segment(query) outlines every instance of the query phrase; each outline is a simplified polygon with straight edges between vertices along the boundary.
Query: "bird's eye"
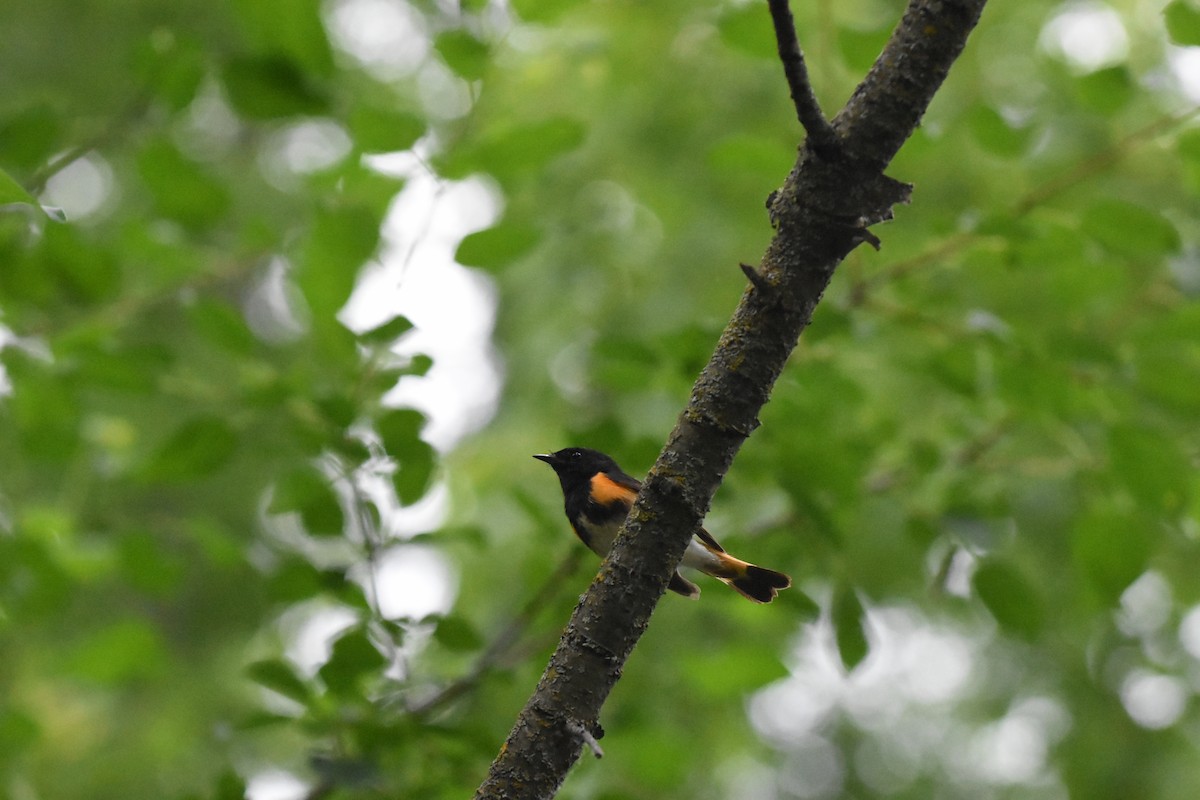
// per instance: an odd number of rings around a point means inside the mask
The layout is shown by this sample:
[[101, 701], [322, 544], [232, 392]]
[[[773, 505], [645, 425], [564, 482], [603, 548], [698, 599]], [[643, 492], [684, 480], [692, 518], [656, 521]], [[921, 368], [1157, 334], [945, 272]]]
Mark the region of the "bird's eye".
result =
[[582, 452], [578, 450], [572, 450], [570, 454], [570, 458], [574, 461], [578, 461], [582, 456]]

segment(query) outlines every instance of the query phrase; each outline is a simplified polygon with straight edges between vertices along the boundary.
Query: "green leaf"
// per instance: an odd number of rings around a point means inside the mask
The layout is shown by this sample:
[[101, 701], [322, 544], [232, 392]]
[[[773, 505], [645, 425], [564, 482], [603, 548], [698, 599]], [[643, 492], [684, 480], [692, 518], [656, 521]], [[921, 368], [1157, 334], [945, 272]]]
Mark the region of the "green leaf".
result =
[[366, 344], [374, 346], [390, 346], [401, 336], [413, 328], [413, 324], [406, 316], [399, 315], [386, 322], [359, 335], [360, 339]]
[[5, 171], [0, 168], [0, 212], [3, 212], [6, 205], [21, 205], [30, 206], [40, 211], [49, 218], [55, 221], [61, 222], [65, 221], [65, 216], [61, 209], [41, 205], [20, 183]]
[[83, 305], [93, 305], [113, 298], [119, 293], [122, 283], [122, 272], [119, 264], [112, 256], [108, 249], [97, 246], [97, 242], [74, 226], [51, 226], [44, 230], [42, 244], [32, 259], [32, 268], [39, 269], [55, 280], [59, 298]]
[[1029, 130], [1012, 127], [994, 108], [980, 105], [967, 118], [968, 125], [975, 140], [985, 151], [1003, 158], [1013, 158], [1021, 155], [1027, 150], [1030, 137]]
[[451, 151], [447, 158], [439, 160], [439, 171], [450, 177], [458, 177], [480, 170], [505, 178], [537, 172], [555, 158], [578, 147], [583, 142], [586, 128], [576, 120], [561, 116], [536, 122], [506, 127], [491, 131], [476, 147]]
[[136, 66], [139, 77], [165, 107], [174, 112], [182, 111], [194, 100], [207, 74], [207, 56], [200, 41], [182, 36], [180, 31], [173, 31], [168, 35], [147, 38], [138, 57]]
[[376, 422], [376, 430], [382, 441], [385, 451], [394, 458], [400, 459], [407, 450], [420, 440], [418, 435], [425, 424], [425, 416], [419, 411], [412, 409], [392, 409], [384, 413]]
[[361, 206], [346, 206], [328, 209], [320, 213], [314, 223], [304, 249], [302, 264], [296, 275], [296, 280], [316, 320], [321, 324], [330, 324], [338, 310], [345, 304], [353, 288], [360, 269], [374, 253], [379, 241], [380, 221], [376, 213]]
[[138, 155], [137, 161], [140, 176], [153, 197], [157, 213], [191, 228], [200, 229], [210, 227], [223, 219], [231, 204], [229, 193], [221, 181], [198, 163], [184, 156], [173, 143], [166, 139], [157, 139], [146, 145]]
[[503, 160], [510, 168], [517, 167], [533, 168], [547, 163], [554, 158], [578, 147], [584, 141], [585, 129], [579, 121], [566, 117], [557, 117], [511, 129], [490, 153]]
[[541, 238], [539, 232], [531, 227], [509, 224], [503, 224], [466, 235], [455, 252], [455, 261], [465, 266], [477, 267], [494, 271], [504, 268], [522, 256], [535, 246]]
[[1095, 203], [1085, 212], [1082, 226], [1085, 233], [1116, 254], [1144, 261], [1157, 259], [1167, 254], [1177, 252], [1181, 246], [1180, 234], [1169, 221], [1156, 212], [1125, 201], [1113, 199], [1104, 199]]
[[404, 376], [422, 376], [428, 373], [433, 364], [433, 359], [427, 355], [421, 354], [417, 354], [412, 356], [408, 363], [396, 371], [396, 378]]
[[435, 469], [435, 454], [433, 448], [422, 440], [411, 443], [398, 459], [398, 468], [393, 477], [393, 484], [400, 502], [405, 505], [410, 505], [421, 499], [430, 487]]
[[38, 206], [36, 200], [11, 176], [5, 170], [0, 170], [0, 205], [12, 203], [18, 203]]
[[1137, 93], [1138, 87], [1128, 68], [1122, 65], [1099, 70], [1074, 78], [1074, 86], [1084, 107], [1101, 114], [1110, 115], [1124, 107]]
[[460, 76], [468, 80], [480, 80], [486, 72], [490, 59], [490, 54], [488, 46], [465, 30], [457, 29], [444, 32], [436, 37], [434, 45], [442, 59], [450, 69]]
[[26, 456], [38, 460], [59, 461], [73, 454], [79, 441], [82, 411], [75, 383], [65, 376], [57, 374], [46, 365], [34, 360], [21, 350], [11, 349], [4, 351], [4, 365], [13, 386], [12, 396], [7, 399], [5, 424], [14, 428]]
[[1044, 611], [1039, 594], [1035, 589], [1015, 567], [998, 559], [990, 559], [980, 564], [973, 577], [974, 589], [985, 606], [1004, 630], [1021, 638], [1032, 640], [1041, 632], [1044, 624]]
[[338, 429], [347, 429], [358, 419], [359, 409], [353, 400], [339, 390], [333, 390], [316, 398], [316, 405], [320, 411], [322, 417]]
[[359, 689], [360, 682], [366, 677], [380, 672], [386, 664], [386, 660], [370, 640], [364, 628], [353, 627], [339, 637], [333, 644], [331, 657], [319, 671], [319, 676], [331, 693], [341, 696], [354, 695]]
[[1200, 393], [1195, 390], [1200, 381], [1200, 340], [1174, 339], [1165, 339], [1146, 343], [1138, 350], [1135, 363], [1137, 384], [1148, 397], [1168, 408], [1183, 414], [1195, 417], [1200, 416]]
[[1176, 140], [1176, 147], [1181, 157], [1195, 165], [1200, 167], [1200, 128], [1192, 128], [1179, 134]]
[[1153, 520], [1103, 507], [1098, 507], [1077, 519], [1071, 534], [1072, 560], [1092, 588], [1104, 603], [1111, 605], [1117, 602], [1122, 592], [1146, 570], [1156, 536], [1154, 530], [1158, 523]]
[[322, 5], [312, 0], [235, 0], [234, 5], [242, 28], [257, 50], [267, 53], [278, 53], [287, 55], [306, 73], [327, 77], [334, 73], [335, 63], [322, 18]]
[[246, 800], [246, 783], [236, 772], [227, 769], [218, 779], [212, 800]]
[[185, 311], [194, 329], [212, 343], [239, 355], [246, 355], [253, 351], [258, 342], [249, 328], [243, 315], [226, 301], [209, 297], [204, 297], [189, 305]]
[[350, 117], [349, 124], [352, 135], [359, 148], [365, 152], [378, 153], [397, 152], [407, 150], [426, 132], [426, 122], [417, 115], [364, 106], [356, 109]]
[[484, 643], [476, 627], [462, 616], [446, 616], [438, 620], [434, 633], [434, 639], [441, 645], [449, 650], [459, 652], [468, 652], [480, 649]]
[[367, 166], [370, 159], [350, 158], [342, 161], [336, 168], [310, 175], [307, 184], [312, 190], [323, 195], [336, 196], [339, 201], [347, 205], [357, 205], [372, 209], [385, 209], [403, 188], [406, 182], [403, 177], [381, 173]]
[[[287, 558], [277, 565], [267, 578], [267, 591], [272, 600], [285, 603], [298, 603], [312, 598], [322, 593], [328, 582], [328, 577], [304, 558], [296, 556]], [[342, 579], [339, 574], [337, 582], [339, 586]]]
[[[59, 151], [63, 149], [63, 132], [69, 120], [45, 103], [38, 102], [16, 112], [0, 115], [0, 140], [3, 144], [3, 162], [12, 169], [31, 171], [43, 166]], [[0, 205], [14, 201], [5, 199]]]
[[865, 610], [855, 590], [851, 586], [842, 585], [836, 590], [831, 607], [831, 621], [834, 627], [837, 647], [843, 666], [849, 671], [853, 671], [868, 655], [870, 646], [866, 631], [867, 620]]
[[1164, 9], [1164, 16], [1168, 35], [1174, 43], [1184, 46], [1200, 46], [1200, 11], [1188, 0], [1175, 0]]
[[295, 512], [299, 514], [307, 532], [316, 536], [338, 536], [342, 534], [344, 524], [342, 508], [329, 480], [310, 466], [293, 470], [276, 484], [269, 509], [270, 513], [282, 513]]
[[122, 349], [116, 352], [96, 351], [82, 347], [74, 353], [83, 360], [77, 373], [78, 377], [96, 386], [126, 393], [148, 395], [160, 388], [158, 382], [170, 358], [170, 351], [152, 346]]
[[308, 684], [297, 674], [291, 664], [281, 659], [269, 659], [250, 664], [246, 669], [247, 676], [255, 682], [283, 696], [302, 704], [308, 704], [312, 698], [312, 691]]
[[179, 427], [150, 459], [141, 471], [143, 479], [157, 481], [180, 483], [207, 476], [217, 471], [231, 460], [239, 444], [237, 435], [224, 419], [214, 416], [203, 416], [192, 420]]
[[291, 60], [280, 56], [235, 58], [226, 63], [222, 72], [222, 80], [231, 104], [244, 117], [254, 120], [268, 120], [300, 116], [317, 116], [328, 112], [328, 101], [323, 91], [311, 80], [310, 75]]
[[[1185, 507], [1191, 484], [1193, 469], [1188, 457], [1182, 450], [1179, 441], [1151, 428], [1130, 424], [1117, 426], [1110, 432], [1110, 458], [1112, 472], [1140, 505], [1155, 511], [1175, 512]], [[1194, 383], [1193, 390], [1200, 388]]]

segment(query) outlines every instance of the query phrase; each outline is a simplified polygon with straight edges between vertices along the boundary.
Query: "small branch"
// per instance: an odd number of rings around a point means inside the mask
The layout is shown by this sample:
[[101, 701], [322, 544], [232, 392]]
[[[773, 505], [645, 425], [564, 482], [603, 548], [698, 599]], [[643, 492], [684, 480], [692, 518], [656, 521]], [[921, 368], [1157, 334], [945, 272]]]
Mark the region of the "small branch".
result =
[[49, 180], [67, 167], [94, 150], [99, 149], [118, 138], [128, 134], [128, 128], [145, 114], [149, 107], [149, 94], [143, 90], [130, 100], [122, 111], [118, 113], [107, 128], [78, 144], [57, 155], [48, 163], [35, 172], [30, 178], [27, 185], [29, 193], [37, 197], [44, 191]]
[[939, 262], [948, 256], [958, 252], [979, 238], [978, 234], [971, 232], [959, 232], [911, 257], [894, 263], [889, 268], [863, 280], [856, 289], [858, 294], [856, 306], [865, 301], [867, 292], [880, 285], [895, 281], [930, 264]]
[[740, 268], [749, 281], [758, 291], [765, 292], [770, 291], [770, 287], [762, 276], [756, 271], [754, 267], [743, 262], [739, 264]]
[[556, 568], [515, 616], [486, 648], [468, 672], [460, 678], [445, 685], [432, 696], [408, 707], [409, 713], [418, 716], [426, 715], [466, 694], [473, 689], [486, 674], [504, 658], [538, 614], [558, 593], [566, 579], [576, 571], [584, 548], [574, 545]]
[[[1030, 190], [1015, 203], [1009, 212], [1009, 219], [1018, 220], [1045, 204], [1063, 192], [1101, 173], [1134, 150], [1136, 146], [1191, 120], [1200, 114], [1200, 106], [1195, 106], [1180, 113], [1165, 115], [1126, 135], [1108, 147], [1085, 158], [1062, 174], [1053, 177]], [[861, 281], [855, 288], [854, 305], [862, 305], [868, 292], [881, 285], [901, 279], [912, 273], [960, 252], [981, 239], [981, 235], [973, 231], [963, 231], [951, 235], [910, 258], [896, 262], [887, 269]]]
[[808, 142], [815, 152], [825, 158], [836, 151], [836, 136], [833, 128], [822, 112], [812, 88], [803, 54], [799, 44], [788, 0], [769, 0], [769, 6], [774, 26], [779, 54], [798, 119], [807, 134]]
[[1063, 191], [1097, 174], [1115, 163], [1130, 151], [1133, 146], [1190, 120], [1200, 113], [1200, 106], [1194, 106], [1181, 113], [1166, 115], [1125, 136], [1111, 146], [1082, 161], [1069, 171], [1050, 180], [1030, 192], [1017, 203], [1012, 212], [1013, 216], [1019, 218]]
[[866, 242], [877, 252], [882, 248], [882, 243], [880, 239], [867, 228], [863, 227], [856, 229], [854, 243], [855, 245]]

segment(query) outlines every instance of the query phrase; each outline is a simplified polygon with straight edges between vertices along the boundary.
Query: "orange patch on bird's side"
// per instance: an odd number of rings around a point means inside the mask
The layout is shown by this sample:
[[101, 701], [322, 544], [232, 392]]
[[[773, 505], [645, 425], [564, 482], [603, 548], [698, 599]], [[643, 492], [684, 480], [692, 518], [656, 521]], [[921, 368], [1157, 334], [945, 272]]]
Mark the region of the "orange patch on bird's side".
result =
[[591, 496], [594, 501], [602, 505], [608, 505], [618, 502], [626, 504], [631, 503], [636, 496], [636, 491], [611, 479], [605, 474], [601, 472], [591, 477]]

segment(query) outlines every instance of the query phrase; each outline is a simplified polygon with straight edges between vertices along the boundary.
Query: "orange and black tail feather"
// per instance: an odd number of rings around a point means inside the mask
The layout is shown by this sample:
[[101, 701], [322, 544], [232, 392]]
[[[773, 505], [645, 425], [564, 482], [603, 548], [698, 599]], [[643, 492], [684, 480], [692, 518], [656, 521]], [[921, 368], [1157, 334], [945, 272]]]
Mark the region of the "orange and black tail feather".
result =
[[725, 582], [745, 597], [757, 603], [769, 603], [776, 597], [779, 590], [788, 588], [791, 584], [791, 578], [783, 573], [749, 564], [745, 564], [744, 571], [740, 575], [730, 578], [722, 578]]
[[701, 568], [703, 572], [719, 579], [751, 601], [764, 604], [769, 603], [777, 596], [779, 590], [791, 587], [791, 580], [788, 575], [743, 561], [723, 552], [718, 552], [716, 561]]

